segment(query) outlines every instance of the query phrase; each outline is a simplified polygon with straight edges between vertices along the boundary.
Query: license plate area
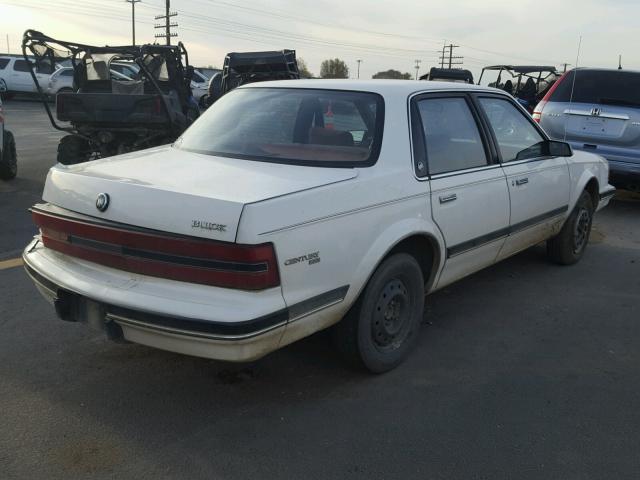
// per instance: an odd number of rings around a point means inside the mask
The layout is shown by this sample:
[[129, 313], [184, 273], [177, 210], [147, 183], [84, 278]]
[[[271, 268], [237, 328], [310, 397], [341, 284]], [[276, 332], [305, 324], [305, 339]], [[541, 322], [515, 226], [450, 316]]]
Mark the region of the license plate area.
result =
[[60, 289], [57, 293], [57, 297], [54, 303], [56, 312], [59, 318], [65, 321], [87, 323], [91, 326], [100, 329], [104, 329], [105, 310], [103, 305], [71, 292]]

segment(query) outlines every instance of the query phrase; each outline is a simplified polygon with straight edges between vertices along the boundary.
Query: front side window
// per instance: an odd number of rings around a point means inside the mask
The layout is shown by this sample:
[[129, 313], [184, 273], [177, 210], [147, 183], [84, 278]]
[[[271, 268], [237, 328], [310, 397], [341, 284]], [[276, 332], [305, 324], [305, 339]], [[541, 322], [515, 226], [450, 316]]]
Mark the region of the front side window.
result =
[[418, 109], [422, 122], [424, 136], [425, 140], [427, 161], [430, 175], [467, 169], [487, 165], [487, 157], [477, 125], [467, 102], [464, 98], [458, 97], [450, 98], [431, 98], [420, 100], [418, 104]]
[[509, 100], [496, 98], [481, 98], [479, 101], [488, 119], [497, 141], [503, 162], [529, 159], [543, 156], [544, 144], [544, 139], [535, 127], [525, 117], [523, 113], [512, 104]]
[[9, 62], [9, 59], [5, 58], [0, 58], [0, 70], [1, 70], [5, 69]]
[[242, 88], [226, 94], [210, 107], [183, 135], [174, 145], [179, 148], [196, 152], [235, 158], [306, 165], [347, 167], [354, 166], [366, 166], [375, 162], [381, 144], [384, 106], [381, 96], [372, 93], [339, 91], [320, 89], [274, 88]]

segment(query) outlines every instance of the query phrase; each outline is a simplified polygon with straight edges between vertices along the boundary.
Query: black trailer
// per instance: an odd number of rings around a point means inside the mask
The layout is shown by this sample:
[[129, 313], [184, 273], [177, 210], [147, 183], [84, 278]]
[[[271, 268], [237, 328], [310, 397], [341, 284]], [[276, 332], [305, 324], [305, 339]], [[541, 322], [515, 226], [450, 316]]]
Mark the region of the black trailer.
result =
[[[68, 57], [74, 70], [74, 93], [59, 93], [56, 98], [56, 115], [59, 122], [69, 122], [62, 126], [54, 119], [45, 95], [32, 70], [31, 74], [53, 127], [70, 134], [61, 139], [58, 149], [58, 161], [66, 165], [169, 143], [175, 140], [198, 115], [197, 105], [193, 99], [190, 85], [192, 73], [186, 50], [181, 43], [174, 46], [155, 45], [100, 47], [53, 39], [37, 31], [27, 30], [24, 35], [22, 46], [24, 58], [30, 53], [39, 59], [48, 59], [52, 64]], [[113, 70], [128, 72], [124, 80], [122, 74], [112, 76]]]
[[441, 81], [474, 84], [473, 74], [468, 70], [462, 69], [453, 69], [432, 67], [428, 73], [420, 77], [420, 80], [433, 81]]
[[211, 79], [209, 85], [209, 91], [206, 104], [210, 105], [223, 95], [243, 84], [273, 80], [300, 79], [295, 50], [285, 50], [279, 51], [273, 51], [234, 53], [228, 53], [225, 58], [222, 72], [214, 75]]

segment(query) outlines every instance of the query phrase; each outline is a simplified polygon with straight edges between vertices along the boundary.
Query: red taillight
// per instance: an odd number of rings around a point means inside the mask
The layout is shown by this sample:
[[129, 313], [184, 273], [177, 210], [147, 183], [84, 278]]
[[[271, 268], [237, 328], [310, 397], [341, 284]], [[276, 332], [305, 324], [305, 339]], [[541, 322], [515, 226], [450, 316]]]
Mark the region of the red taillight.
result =
[[539, 123], [541, 119], [542, 113], [547, 103], [551, 98], [554, 92], [570, 71], [564, 73], [549, 89], [543, 98], [534, 109], [532, 116], [533, 120]]
[[65, 254], [125, 271], [175, 280], [237, 289], [258, 290], [278, 286], [280, 283], [274, 247], [269, 243], [257, 245], [241, 245], [153, 232], [100, 225], [54, 215], [33, 208], [32, 213], [34, 221], [41, 231], [43, 244], [47, 247]]

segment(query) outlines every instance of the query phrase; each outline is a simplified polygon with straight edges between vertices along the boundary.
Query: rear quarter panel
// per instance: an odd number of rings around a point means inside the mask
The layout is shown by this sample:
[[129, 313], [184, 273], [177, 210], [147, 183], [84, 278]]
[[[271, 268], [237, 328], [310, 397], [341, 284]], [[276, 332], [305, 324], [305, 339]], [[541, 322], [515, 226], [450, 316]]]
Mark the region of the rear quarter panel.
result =
[[608, 185], [608, 176], [609, 172], [607, 160], [597, 155], [586, 152], [574, 150], [573, 156], [568, 158], [568, 162], [571, 184], [571, 191], [569, 208], [569, 212], [572, 211], [587, 183], [594, 177], [598, 183], [598, 192], [602, 193]]

